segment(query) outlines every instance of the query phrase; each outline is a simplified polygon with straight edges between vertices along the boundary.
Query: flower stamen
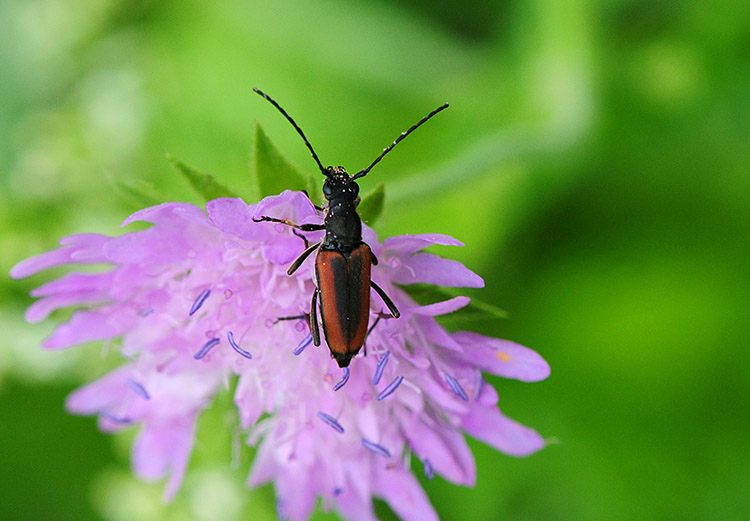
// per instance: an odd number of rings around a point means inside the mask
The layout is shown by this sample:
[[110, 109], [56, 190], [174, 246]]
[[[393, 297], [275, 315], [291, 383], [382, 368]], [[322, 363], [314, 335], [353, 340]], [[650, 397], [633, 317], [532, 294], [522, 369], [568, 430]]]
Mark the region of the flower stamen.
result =
[[327, 424], [339, 433], [342, 434], [344, 433], [344, 429], [337, 420], [333, 417], [321, 411], [316, 414], [323, 422]]
[[131, 379], [127, 379], [125, 383], [130, 388], [143, 398], [147, 400], [151, 399], [150, 395], [144, 387], [139, 383]]
[[204, 289], [199, 295], [194, 302], [189, 312], [189, 316], [191, 316], [197, 312], [201, 308], [203, 304], [210, 294], [212, 292], [208, 289]]
[[451, 388], [455, 394], [465, 401], [469, 401], [468, 396], [463, 388], [457, 380], [453, 376], [446, 374], [444, 378]]
[[380, 445], [363, 438], [362, 440], [362, 444], [365, 448], [378, 455], [388, 458], [392, 457], [391, 456], [390, 452], [384, 447]]
[[311, 334], [308, 334], [296, 348], [294, 349], [293, 354], [296, 356], [300, 355], [310, 343], [312, 343], [313, 338]]
[[220, 338], [213, 338], [205, 343], [198, 352], [194, 355], [194, 359], [198, 360], [203, 358], [210, 350], [220, 342]]
[[127, 424], [132, 423], [132, 419], [125, 417], [120, 417], [113, 414], [107, 411], [101, 411], [101, 417], [105, 418], [115, 423], [122, 424]]
[[432, 480], [434, 477], [434, 470], [430, 461], [427, 457], [423, 461], [423, 467], [424, 473], [427, 479]]
[[345, 385], [349, 379], [350, 373], [350, 371], [348, 367], [344, 367], [343, 369], [344, 373], [342, 380], [337, 383], [333, 388], [333, 391], [337, 391]]
[[377, 395], [376, 400], [381, 401], [393, 393], [400, 385], [404, 378], [403, 376], [399, 376], [393, 380], [390, 384]]
[[373, 385], [377, 385], [379, 382], [382, 376], [390, 355], [390, 351], [386, 351], [382, 358], [378, 361], [372, 381]]
[[232, 348], [239, 354], [244, 357], [248, 359], [252, 359], [252, 354], [239, 346], [236, 342], [232, 331], [228, 331], [227, 336], [228, 340]]

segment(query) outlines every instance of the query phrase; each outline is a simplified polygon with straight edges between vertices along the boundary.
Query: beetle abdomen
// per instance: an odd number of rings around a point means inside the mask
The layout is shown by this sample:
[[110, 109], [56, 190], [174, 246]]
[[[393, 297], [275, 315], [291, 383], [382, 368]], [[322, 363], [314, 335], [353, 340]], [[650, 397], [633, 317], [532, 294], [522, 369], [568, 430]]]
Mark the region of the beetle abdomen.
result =
[[330, 350], [340, 367], [346, 367], [362, 346], [366, 336], [369, 318], [371, 251], [367, 244], [362, 243], [351, 251], [343, 253], [339, 251], [321, 249], [316, 256], [316, 277], [320, 295], [320, 308], [324, 334]]

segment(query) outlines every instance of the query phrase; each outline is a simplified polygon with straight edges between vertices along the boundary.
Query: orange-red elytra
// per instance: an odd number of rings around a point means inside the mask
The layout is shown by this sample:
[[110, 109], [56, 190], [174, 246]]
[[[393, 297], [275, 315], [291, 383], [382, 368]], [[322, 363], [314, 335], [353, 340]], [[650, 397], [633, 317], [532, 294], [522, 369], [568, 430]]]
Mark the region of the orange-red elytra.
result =
[[362, 239], [361, 220], [356, 210], [359, 200], [359, 188], [355, 180], [364, 176], [389, 152], [403, 139], [432, 117], [449, 106], [447, 102], [428, 114], [396, 139], [366, 168], [351, 176], [340, 166], [324, 167], [302, 130], [277, 102], [257, 88], [253, 90], [274, 105], [293, 126], [304, 141], [325, 178], [323, 192], [327, 203], [324, 207], [324, 225], [307, 224], [299, 225], [284, 219], [262, 216], [253, 220], [282, 223], [304, 232], [326, 230], [323, 240], [306, 248], [287, 270], [291, 276], [313, 251], [317, 252], [315, 262], [315, 290], [312, 296], [310, 313], [299, 317], [284, 317], [280, 319], [307, 318], [314, 345], [320, 345], [320, 336], [318, 323], [318, 305], [325, 338], [332, 356], [342, 368], [348, 366], [352, 358], [359, 352], [367, 336], [370, 311], [370, 288], [374, 289], [389, 310], [391, 315], [380, 313], [378, 318], [398, 318], [400, 314], [394, 303], [378, 285], [371, 280], [371, 266], [378, 263], [370, 248]]

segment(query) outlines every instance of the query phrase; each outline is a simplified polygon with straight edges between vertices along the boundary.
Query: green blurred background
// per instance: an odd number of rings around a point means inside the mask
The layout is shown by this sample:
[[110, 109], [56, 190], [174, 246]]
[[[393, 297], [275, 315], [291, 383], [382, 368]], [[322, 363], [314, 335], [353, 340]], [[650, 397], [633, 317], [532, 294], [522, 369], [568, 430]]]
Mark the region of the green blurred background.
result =
[[[278, 99], [304, 128], [324, 162], [362, 168], [399, 133], [435, 106], [449, 100], [452, 106], [401, 145], [362, 182], [365, 191], [386, 182], [386, 213], [376, 225], [380, 236], [437, 231], [461, 238], [467, 248], [438, 250], [462, 261], [486, 279], [486, 289], [469, 294], [508, 310], [508, 321], [476, 320], [465, 327], [521, 342], [539, 351], [553, 366], [550, 380], [532, 385], [496, 379], [504, 412], [538, 429], [552, 444], [539, 454], [518, 461], [472, 442], [478, 462], [478, 484], [473, 490], [453, 486], [439, 479], [424, 484], [442, 519], [579, 520], [747, 519], [750, 514], [750, 371], [748, 343], [750, 192], [750, 4], [745, 0], [709, 2], [635, 0], [437, 1], [416, 0], [231, 2], [88, 0], [4, 0], [0, 5], [0, 273], [26, 257], [54, 247], [60, 236], [80, 232], [118, 233], [118, 224], [138, 205], [119, 195], [111, 179], [153, 184], [176, 200], [198, 201], [163, 158], [166, 151], [236, 187], [243, 187], [255, 120], [297, 165], [315, 170], [306, 148], [278, 112], [249, 90], [257, 85]], [[105, 372], [101, 346], [89, 345], [62, 352], [42, 352], [38, 346], [56, 320], [29, 326], [22, 318], [29, 290], [52, 275], [13, 282], [0, 276], [0, 326], [5, 332], [0, 357], [0, 519], [149, 521], [159, 519], [274, 519], [271, 487], [249, 492], [243, 486], [252, 453], [239, 445], [228, 393], [205, 416], [188, 478], [177, 500], [167, 507], [160, 502], [161, 484], [142, 484], [130, 476], [128, 456], [132, 433], [114, 437], [97, 432], [94, 419], [67, 416], [62, 405], [69, 390]], [[381, 504], [378, 515], [393, 518]], [[335, 519], [318, 511], [314, 519]]]

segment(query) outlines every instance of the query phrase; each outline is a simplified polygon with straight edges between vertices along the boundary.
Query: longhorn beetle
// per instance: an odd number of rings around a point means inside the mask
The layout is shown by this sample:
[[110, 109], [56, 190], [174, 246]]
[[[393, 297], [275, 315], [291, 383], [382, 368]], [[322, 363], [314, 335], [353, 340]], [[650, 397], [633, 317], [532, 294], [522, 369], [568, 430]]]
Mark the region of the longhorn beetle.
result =
[[252, 89], [271, 103], [293, 126], [306, 144], [325, 179], [323, 186], [323, 193], [327, 203], [324, 208], [324, 224], [305, 224], [299, 225], [288, 220], [264, 216], [252, 220], [281, 223], [304, 232], [326, 230], [322, 241], [308, 246], [286, 271], [290, 277], [313, 252], [317, 251], [315, 259], [315, 290], [312, 296], [310, 313], [296, 317], [285, 317], [281, 320], [306, 317], [314, 344], [319, 347], [320, 341], [317, 314], [318, 300], [324, 333], [332, 356], [342, 368], [347, 366], [363, 345], [368, 332], [368, 325], [370, 301], [370, 285], [381, 298], [390, 312], [390, 316], [382, 313], [377, 318], [398, 318], [400, 314], [394, 303], [387, 295], [370, 277], [371, 265], [376, 265], [378, 261], [368, 245], [362, 239], [360, 218], [356, 210], [359, 200], [359, 188], [355, 180], [363, 177], [389, 152], [403, 139], [432, 117], [449, 106], [447, 102], [428, 114], [397, 138], [366, 168], [351, 176], [342, 166], [323, 166], [312, 146], [299, 126], [276, 101], [258, 89]]

